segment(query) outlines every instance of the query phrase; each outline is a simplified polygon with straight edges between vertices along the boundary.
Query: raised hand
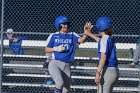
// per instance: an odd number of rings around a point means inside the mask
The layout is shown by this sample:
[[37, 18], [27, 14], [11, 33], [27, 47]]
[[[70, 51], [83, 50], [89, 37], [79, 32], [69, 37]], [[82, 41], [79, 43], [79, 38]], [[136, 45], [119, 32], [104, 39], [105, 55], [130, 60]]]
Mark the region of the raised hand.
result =
[[91, 34], [91, 30], [93, 26], [90, 22], [87, 22], [84, 27], [84, 34], [89, 35]]

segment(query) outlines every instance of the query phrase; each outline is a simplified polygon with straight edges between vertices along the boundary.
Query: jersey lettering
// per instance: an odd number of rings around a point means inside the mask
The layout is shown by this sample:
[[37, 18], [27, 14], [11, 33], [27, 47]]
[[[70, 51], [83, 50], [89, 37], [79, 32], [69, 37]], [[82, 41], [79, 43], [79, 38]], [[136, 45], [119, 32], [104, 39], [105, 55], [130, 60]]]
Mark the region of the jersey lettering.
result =
[[60, 39], [55, 39], [55, 43], [72, 43], [72, 39], [64, 39], [58, 38]]

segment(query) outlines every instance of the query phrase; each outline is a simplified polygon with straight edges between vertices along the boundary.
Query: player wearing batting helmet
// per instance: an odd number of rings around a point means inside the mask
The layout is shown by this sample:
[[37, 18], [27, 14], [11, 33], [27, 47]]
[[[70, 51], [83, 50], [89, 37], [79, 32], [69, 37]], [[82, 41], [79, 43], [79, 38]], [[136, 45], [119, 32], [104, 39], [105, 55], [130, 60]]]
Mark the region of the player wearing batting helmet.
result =
[[85, 34], [96, 40], [98, 43], [98, 50], [99, 64], [96, 72], [95, 83], [96, 83], [98, 87], [99, 85], [99, 91], [97, 92], [102, 93], [112, 93], [113, 86], [115, 85], [116, 81], [118, 81], [119, 75], [118, 63], [116, 53], [116, 48], [114, 39], [110, 36], [112, 36], [112, 23], [109, 17], [102, 17], [98, 18], [96, 22], [96, 26], [100, 35], [103, 37], [101, 38], [100, 38], [95, 35], [91, 33], [91, 23], [88, 23], [90, 24], [86, 27], [89, 28], [86, 32], [85, 30]]
[[47, 44], [45, 50], [46, 53], [54, 53], [54, 60], [50, 60], [52, 61], [49, 64], [49, 68], [48, 66], [49, 72], [52, 78], [55, 82], [56, 88], [55, 86], [54, 93], [67, 93], [70, 89], [71, 76], [70, 65], [74, 59], [75, 55], [75, 51], [76, 43], [83, 43], [85, 41], [86, 37], [86, 35], [84, 35], [81, 37], [74, 32], [73, 31], [71, 32], [69, 31], [70, 27], [70, 25], [71, 21], [69, 20], [67, 16], [58, 16], [55, 21], [55, 26], [59, 32], [53, 33], [49, 36], [47, 40]]

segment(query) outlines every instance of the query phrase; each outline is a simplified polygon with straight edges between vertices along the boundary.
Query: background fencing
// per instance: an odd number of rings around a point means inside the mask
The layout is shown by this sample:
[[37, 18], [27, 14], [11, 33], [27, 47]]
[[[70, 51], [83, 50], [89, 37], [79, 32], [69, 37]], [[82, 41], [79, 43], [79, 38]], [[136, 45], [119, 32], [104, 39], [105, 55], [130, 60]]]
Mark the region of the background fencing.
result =
[[[41, 65], [45, 62], [46, 58], [44, 50], [44, 45], [45, 41], [50, 33], [57, 31], [54, 25], [55, 18], [60, 15], [65, 15], [69, 16], [71, 21], [72, 21], [70, 30], [77, 32], [79, 34], [83, 34], [83, 27], [86, 21], [91, 21], [94, 26], [98, 17], [103, 16], [107, 16], [111, 18], [113, 22], [114, 33], [113, 37], [118, 45], [117, 52], [119, 61], [120, 77], [119, 81], [115, 87], [113, 93], [140, 93], [139, 86], [139, 80], [140, 82], [139, 75], [139, 67], [133, 68], [128, 68], [128, 64], [132, 62], [132, 55], [129, 50], [129, 47], [135, 49], [136, 49], [136, 42], [140, 35], [139, 22], [140, 15], [139, 10], [139, 6], [140, 0], [2, 0], [0, 4], [4, 6], [1, 9], [1, 37], [5, 36], [5, 33], [8, 28], [13, 28], [16, 35], [20, 35], [25, 37], [29, 40], [23, 41], [24, 45], [23, 46], [25, 54], [21, 55], [10, 54], [6, 52], [1, 53], [1, 66], [2, 72], [1, 93], [53, 93], [53, 89], [54, 85], [47, 86], [43, 86], [46, 78], [50, 78], [50, 76], [46, 76], [44, 71]], [[76, 57], [74, 62], [72, 65], [72, 76], [71, 93], [96, 93], [96, 86], [94, 82], [95, 72], [98, 62], [96, 45], [92, 39], [88, 38], [86, 45], [80, 45], [80, 48], [76, 52]], [[1, 50], [7, 50], [9, 49], [7, 41], [4, 41]], [[98, 34], [97, 29], [93, 28], [93, 33]], [[127, 45], [124, 47], [125, 43]]]

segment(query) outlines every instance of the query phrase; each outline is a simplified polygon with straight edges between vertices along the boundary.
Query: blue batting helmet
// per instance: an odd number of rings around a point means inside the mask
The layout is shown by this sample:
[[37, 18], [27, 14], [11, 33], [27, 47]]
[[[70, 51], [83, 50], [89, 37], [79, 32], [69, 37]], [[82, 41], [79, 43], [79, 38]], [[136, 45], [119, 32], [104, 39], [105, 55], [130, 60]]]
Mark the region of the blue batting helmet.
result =
[[109, 17], [99, 17], [101, 18], [97, 19], [96, 24], [96, 26], [99, 32], [101, 32], [106, 29], [109, 29], [112, 25], [111, 21]]
[[67, 16], [58, 16], [55, 21], [55, 26], [58, 30], [60, 26], [60, 24], [66, 23], [70, 23], [70, 21]]

